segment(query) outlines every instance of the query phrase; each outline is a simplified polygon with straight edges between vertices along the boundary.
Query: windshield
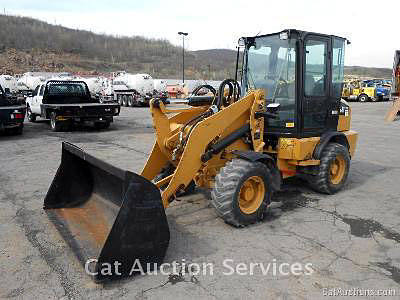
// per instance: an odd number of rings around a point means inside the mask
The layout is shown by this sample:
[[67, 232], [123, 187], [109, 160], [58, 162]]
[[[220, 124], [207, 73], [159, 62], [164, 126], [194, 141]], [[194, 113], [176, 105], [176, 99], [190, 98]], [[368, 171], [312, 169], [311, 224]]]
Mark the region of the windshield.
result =
[[248, 47], [246, 54], [247, 70], [245, 70], [244, 85], [246, 91], [254, 89], [263, 89], [266, 96], [267, 103], [279, 103], [278, 119], [268, 119], [268, 127], [280, 127], [293, 128], [295, 123], [295, 115], [296, 110], [295, 99], [296, 69], [296, 41], [291, 39], [281, 40], [279, 34], [275, 35], [255, 38], [254, 42]]

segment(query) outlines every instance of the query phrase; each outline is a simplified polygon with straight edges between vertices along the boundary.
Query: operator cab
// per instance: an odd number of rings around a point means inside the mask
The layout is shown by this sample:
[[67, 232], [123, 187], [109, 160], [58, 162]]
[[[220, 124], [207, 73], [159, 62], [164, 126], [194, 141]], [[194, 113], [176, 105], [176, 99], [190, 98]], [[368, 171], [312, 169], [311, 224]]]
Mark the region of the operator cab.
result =
[[274, 103], [273, 110], [276, 114], [276, 118], [265, 118], [265, 134], [274, 136], [303, 137], [319, 136], [323, 133], [330, 130], [336, 131], [338, 123], [338, 115], [344, 78], [344, 59], [346, 39], [341, 37], [294, 30], [285, 30], [278, 33], [252, 37], [244, 37], [239, 40], [239, 45], [245, 46], [243, 61], [242, 79], [241, 83], [243, 96], [250, 90], [263, 89], [266, 96], [267, 111], [271, 108], [270, 104]]

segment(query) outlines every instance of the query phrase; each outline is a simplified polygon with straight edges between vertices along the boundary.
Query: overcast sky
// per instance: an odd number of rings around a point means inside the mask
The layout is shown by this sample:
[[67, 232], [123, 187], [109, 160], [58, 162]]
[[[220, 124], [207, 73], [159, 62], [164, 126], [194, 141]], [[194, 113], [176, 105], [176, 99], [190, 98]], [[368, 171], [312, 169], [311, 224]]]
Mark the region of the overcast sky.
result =
[[377, 1], [373, 0], [283, 0], [279, 1], [257, 0], [241, 1], [237, 0], [225, 1], [212, 0], [190, 1], [172, 0], [168, 1], [156, 0], [66, 0], [62, 1], [48, 0], [0, 0], [0, 9], [8, 14], [28, 16], [76, 29], [84, 29], [99, 33], [128, 36], [137, 35], [153, 38], [165, 38], [177, 45], [181, 45], [181, 39], [177, 34], [178, 30], [189, 32], [186, 45], [191, 50], [218, 48], [234, 48], [239, 37], [276, 32], [289, 28], [338, 35], [348, 38], [353, 43], [347, 48], [346, 65], [356, 65], [378, 67], [392, 67], [394, 51], [400, 48], [400, 0]]

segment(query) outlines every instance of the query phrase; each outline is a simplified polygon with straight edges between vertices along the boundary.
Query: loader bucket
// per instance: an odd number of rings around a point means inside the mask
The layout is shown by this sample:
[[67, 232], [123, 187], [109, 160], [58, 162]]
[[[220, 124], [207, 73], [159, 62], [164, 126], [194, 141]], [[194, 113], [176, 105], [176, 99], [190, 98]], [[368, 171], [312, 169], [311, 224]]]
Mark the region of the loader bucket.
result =
[[[63, 142], [61, 163], [44, 201], [44, 208], [51, 221], [72, 249], [82, 264], [93, 273], [97, 273], [94, 278], [96, 282], [117, 279], [140, 273], [138, 265], [142, 267], [144, 272], [152, 270], [155, 264], [159, 265], [163, 260], [169, 243], [170, 235], [169, 229], [159, 190], [155, 185], [143, 177], [131, 172], [122, 170], [106, 163], [86, 153], [79, 148], [69, 143]], [[111, 273], [107, 263], [113, 268]], [[118, 271], [114, 268], [118, 263]], [[86, 264], [91, 259], [91, 264]]]

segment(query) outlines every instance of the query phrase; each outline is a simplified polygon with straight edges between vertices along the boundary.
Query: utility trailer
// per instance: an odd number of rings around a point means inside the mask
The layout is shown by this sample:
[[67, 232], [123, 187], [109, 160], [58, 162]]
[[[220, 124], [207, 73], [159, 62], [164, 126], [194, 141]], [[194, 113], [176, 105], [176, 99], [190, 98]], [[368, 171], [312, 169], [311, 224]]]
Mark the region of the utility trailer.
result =
[[107, 103], [100, 103], [96, 102], [92, 99], [88, 88], [85, 82], [81, 81], [57, 81], [51, 80], [43, 84], [38, 86], [31, 97], [27, 98], [27, 111], [28, 121], [35, 122], [38, 116], [45, 119], [50, 119], [50, 124], [53, 131], [69, 130], [75, 124], [80, 124], [90, 122], [98, 129], [107, 129], [113, 121], [113, 117], [119, 115], [120, 109], [119, 104]]
[[0, 132], [6, 131], [17, 135], [22, 134], [23, 130], [25, 114], [25, 105], [23, 105], [16, 103], [11, 99], [7, 97], [0, 84]]

